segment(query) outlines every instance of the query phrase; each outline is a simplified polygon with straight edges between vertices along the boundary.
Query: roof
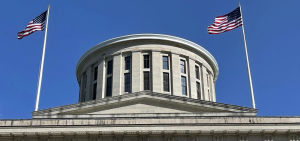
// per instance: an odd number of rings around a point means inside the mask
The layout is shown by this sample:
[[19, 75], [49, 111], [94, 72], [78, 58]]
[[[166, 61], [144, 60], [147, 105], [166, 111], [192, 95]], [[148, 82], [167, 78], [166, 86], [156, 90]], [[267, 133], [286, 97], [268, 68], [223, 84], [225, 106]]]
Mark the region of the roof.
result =
[[177, 37], [168, 35], [160, 34], [152, 34], [146, 33], [148, 34], [135, 34], [122, 36], [107, 40], [103, 42], [98, 44], [95, 46], [91, 48], [83, 54], [77, 63], [75, 72], [77, 77], [78, 78], [79, 78], [78, 69], [82, 62], [90, 55], [98, 50], [110, 45], [118, 43], [136, 40], [146, 40], [144, 39], [151, 40], [160, 40], [173, 42], [185, 45], [186, 46], [190, 47], [197, 50], [206, 57], [209, 59], [205, 61], [208, 61], [212, 66], [212, 67], [214, 74], [214, 79], [216, 82], [219, 72], [219, 70], [217, 62], [213, 56], [205, 49], [201, 46], [195, 43], [182, 38]]
[[[148, 91], [139, 92], [121, 95], [120, 96], [108, 97], [101, 99], [84, 102], [42, 110], [32, 112], [33, 118], [88, 118], [111, 117], [154, 117], [177, 116], [179, 115], [184, 117], [197, 116], [256, 116], [257, 109], [227, 104], [215, 102], [201, 100], [184, 97], [165, 94], [152, 92]], [[158, 109], [163, 108], [165, 112], [159, 113], [149, 110], [143, 113], [129, 112], [124, 111], [129, 109], [123, 108], [127, 106], [137, 105], [138, 104], [143, 104]], [[102, 111], [109, 111], [108, 113]], [[58, 115], [65, 115], [63, 116], [56, 116]], [[157, 110], [159, 112], [162, 110]], [[118, 108], [118, 110], [114, 110]]]

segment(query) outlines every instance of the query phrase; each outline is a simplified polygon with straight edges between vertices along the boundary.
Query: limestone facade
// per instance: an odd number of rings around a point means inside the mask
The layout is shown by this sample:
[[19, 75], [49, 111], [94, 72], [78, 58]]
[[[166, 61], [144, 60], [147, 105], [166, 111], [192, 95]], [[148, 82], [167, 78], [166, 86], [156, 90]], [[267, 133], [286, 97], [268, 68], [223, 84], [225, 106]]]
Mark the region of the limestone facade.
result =
[[180, 38], [166, 35], [154, 34], [137, 34], [118, 37], [99, 44], [89, 50], [82, 56], [77, 65], [76, 74], [80, 89], [80, 93], [79, 100], [80, 102], [103, 98], [111, 96], [116, 96], [145, 90], [179, 96], [210, 101], [216, 101], [215, 88], [218, 72], [218, 66], [214, 58], [207, 50], [196, 44]]
[[[218, 74], [218, 66], [211, 54], [199, 45], [177, 37], [157, 34], [137, 34], [115, 38], [101, 43], [90, 49], [80, 58], [76, 67], [76, 75], [80, 89], [80, 94], [78, 103], [41, 110], [32, 112], [33, 119], [14, 119], [0, 120], [0, 141], [300, 141], [300, 116], [282, 117], [277, 116], [263, 117], [257, 116], [257, 109], [216, 102], [215, 85]], [[185, 78], [185, 91], [182, 91], [182, 77]]]

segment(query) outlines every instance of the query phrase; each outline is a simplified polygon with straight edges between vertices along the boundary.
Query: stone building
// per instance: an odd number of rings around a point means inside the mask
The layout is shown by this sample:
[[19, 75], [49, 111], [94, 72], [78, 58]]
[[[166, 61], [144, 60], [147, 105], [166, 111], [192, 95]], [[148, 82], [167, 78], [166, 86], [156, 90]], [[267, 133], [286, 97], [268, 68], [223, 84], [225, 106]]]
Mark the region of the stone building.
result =
[[202, 47], [190, 41], [173, 36], [157, 34], [135, 34], [115, 38], [105, 41], [89, 49], [78, 61], [75, 72], [80, 89], [78, 103], [32, 112], [33, 119], [0, 120], [0, 141], [7, 141], [133, 141], [299, 141], [300, 133], [300, 117], [258, 117], [256, 109], [216, 102], [215, 86], [219, 71], [217, 62], [211, 54]]

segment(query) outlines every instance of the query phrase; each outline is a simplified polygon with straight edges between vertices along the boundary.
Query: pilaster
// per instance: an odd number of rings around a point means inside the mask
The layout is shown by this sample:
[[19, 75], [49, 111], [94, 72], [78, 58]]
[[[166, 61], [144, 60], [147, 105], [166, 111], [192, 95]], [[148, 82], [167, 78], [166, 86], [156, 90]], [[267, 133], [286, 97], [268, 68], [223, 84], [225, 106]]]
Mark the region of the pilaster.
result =
[[163, 90], [163, 86], [162, 69], [162, 57], [160, 51], [154, 51], [153, 49], [152, 54], [152, 82], [153, 82], [152, 85], [153, 85], [152, 87], [154, 92], [162, 92]]
[[198, 98], [197, 95], [196, 80], [195, 65], [195, 61], [193, 59], [189, 58], [188, 61], [188, 66], [189, 74], [188, 72], [189, 76], [188, 74], [189, 78], [189, 82], [190, 94], [190, 98], [198, 99], [196, 98]]
[[210, 100], [216, 102], [216, 98], [215, 89], [215, 85], [214, 80], [212, 74], [209, 74], [210, 78], [210, 82], [211, 96], [212, 99]]
[[122, 58], [121, 53], [117, 53], [119, 54], [115, 54], [113, 58], [113, 78], [112, 76], [113, 81], [112, 84], [113, 82], [112, 89], [112, 96], [117, 96], [121, 94], [121, 86], [122, 82], [123, 82], [121, 78], [124, 67], [122, 67]]
[[180, 96], [182, 96], [181, 91], [181, 78], [180, 73], [181, 75], [180, 68], [180, 61], [179, 54], [175, 53], [172, 53], [170, 59], [171, 65], [170, 69], [171, 67], [171, 71], [172, 83], [171, 81], [172, 87], [172, 91], [173, 95]]
[[91, 66], [89, 66], [86, 71], [86, 76], [87, 74], [86, 80], [87, 78], [86, 83], [86, 90], [85, 101], [92, 100], [91, 94], [92, 90], [91, 80], [92, 78], [92, 73], [91, 68], [92, 70]]
[[209, 99], [208, 94], [207, 79], [207, 72], [206, 68], [202, 65], [201, 66], [201, 70], [202, 84], [201, 82], [202, 86], [202, 88], [203, 94], [202, 92], [203, 98], [201, 99], [206, 100], [208, 101]]
[[141, 52], [139, 51], [134, 51], [136, 52], [132, 52], [132, 73], [131, 77], [132, 83], [132, 92], [137, 92], [142, 90], [140, 84], [144, 82], [142, 80], [141, 77], [141, 60], [142, 62]]
[[98, 72], [97, 77], [98, 75], [97, 82], [97, 90], [96, 99], [99, 99], [104, 98], [104, 87], [105, 79], [104, 81], [105, 76], [104, 76], [106, 68], [105, 70], [105, 59], [101, 59], [103, 60], [100, 60], [100, 62], [98, 66]]

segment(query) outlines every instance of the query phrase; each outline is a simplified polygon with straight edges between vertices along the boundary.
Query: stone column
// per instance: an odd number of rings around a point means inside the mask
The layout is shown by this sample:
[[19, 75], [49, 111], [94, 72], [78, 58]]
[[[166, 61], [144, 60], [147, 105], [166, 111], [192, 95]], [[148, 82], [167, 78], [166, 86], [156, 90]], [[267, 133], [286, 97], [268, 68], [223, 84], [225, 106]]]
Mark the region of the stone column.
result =
[[190, 98], [198, 99], [196, 98], [198, 98], [197, 94], [196, 81], [195, 65], [195, 61], [193, 59], [189, 58], [188, 63], [189, 61], [188, 65], [189, 75], [188, 74], [189, 78], [189, 84], [190, 94]]
[[121, 53], [117, 53], [119, 54], [115, 54], [113, 58], [113, 73], [112, 80], [113, 78], [112, 87], [112, 96], [117, 96], [121, 94], [121, 86], [122, 82], [123, 82], [121, 78], [122, 78], [122, 73], [124, 68], [122, 64], [123, 64], [122, 61], [122, 57]]
[[139, 51], [134, 51], [136, 52], [132, 52], [132, 69], [131, 73], [132, 72], [131, 76], [132, 78], [131, 77], [132, 85], [132, 92], [137, 92], [142, 90], [140, 84], [143, 83], [141, 77], [141, 59], [142, 61], [141, 52]]
[[81, 74], [80, 78], [80, 82], [79, 86], [80, 86], [79, 94], [79, 98], [78, 102], [81, 102], [82, 101], [83, 89], [83, 75]]
[[98, 72], [97, 77], [98, 75], [97, 82], [97, 90], [96, 99], [99, 99], [104, 98], [104, 85], [105, 81], [104, 80], [105, 76], [104, 75], [106, 71], [105, 64], [105, 60], [104, 57], [101, 61], [100, 59], [100, 62], [98, 66]]
[[213, 75], [211, 73], [210, 77], [211, 75], [211, 85], [212, 97], [212, 101], [216, 102], [216, 97], [215, 88], [215, 84]]
[[170, 58], [171, 62], [171, 71], [172, 83], [171, 81], [172, 87], [172, 91], [173, 95], [180, 96], [182, 96], [181, 91], [181, 78], [180, 65], [180, 61], [179, 54], [173, 53], [172, 53]]
[[92, 89], [91, 81], [92, 75], [91, 71], [92, 73], [91, 68], [92, 70], [91, 66], [89, 66], [86, 71], [86, 76], [87, 74], [86, 80], [87, 78], [86, 83], [86, 90], [85, 101], [91, 100], [92, 99], [91, 95]]
[[202, 86], [202, 92], [203, 90], [202, 96], [203, 96], [202, 100], [207, 100], [208, 102], [209, 99], [208, 94], [207, 79], [207, 73], [206, 69], [203, 65], [202, 63], [201, 67], [201, 71], [202, 83], [201, 82]]
[[159, 92], [159, 93], [163, 92], [163, 86], [162, 69], [162, 57], [160, 51], [153, 50], [152, 53], [152, 87], [153, 92]]

